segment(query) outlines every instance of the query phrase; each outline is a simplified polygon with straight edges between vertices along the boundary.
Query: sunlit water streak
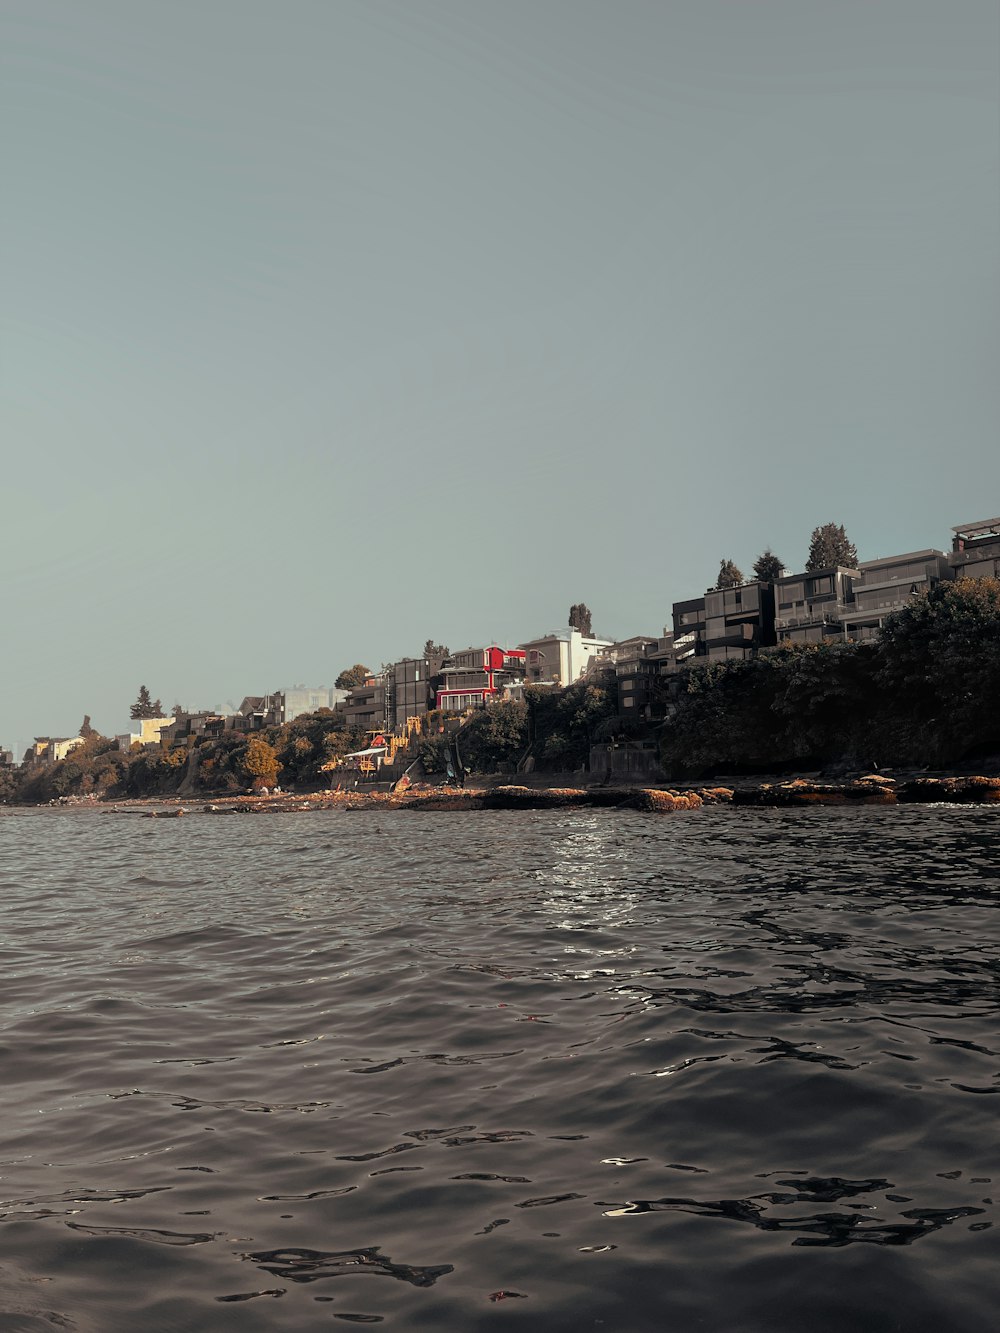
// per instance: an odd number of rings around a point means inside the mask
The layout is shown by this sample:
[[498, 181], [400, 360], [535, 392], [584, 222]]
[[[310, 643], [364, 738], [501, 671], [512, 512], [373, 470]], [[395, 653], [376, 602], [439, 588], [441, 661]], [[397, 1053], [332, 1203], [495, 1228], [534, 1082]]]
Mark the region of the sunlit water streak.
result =
[[0, 1164], [0, 1329], [14, 1333], [308, 1329], [379, 1321], [402, 1329], [687, 1330], [981, 1330], [993, 1324], [997, 1255], [1000, 808], [910, 807], [782, 812], [714, 809], [663, 817], [614, 812], [340, 813], [153, 821], [86, 810], [0, 813], [3, 1112]]

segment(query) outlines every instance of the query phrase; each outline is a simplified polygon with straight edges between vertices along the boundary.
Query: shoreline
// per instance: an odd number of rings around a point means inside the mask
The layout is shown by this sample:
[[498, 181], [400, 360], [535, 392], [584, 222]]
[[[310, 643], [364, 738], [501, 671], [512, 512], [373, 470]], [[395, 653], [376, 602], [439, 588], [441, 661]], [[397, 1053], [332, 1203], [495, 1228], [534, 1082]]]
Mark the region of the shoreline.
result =
[[819, 805], [1000, 804], [1000, 777], [971, 776], [892, 778], [877, 774], [830, 782], [799, 778], [778, 782], [747, 782], [740, 785], [710, 784], [647, 787], [637, 786], [525, 786], [513, 784], [468, 785], [460, 787], [418, 785], [401, 792], [333, 789], [301, 794], [255, 794], [221, 795], [193, 802], [178, 795], [106, 801], [95, 797], [72, 797], [44, 805], [5, 807], [11, 809], [95, 810], [105, 814], [136, 815], [148, 818], [174, 818], [197, 815], [293, 813], [320, 810], [411, 810], [438, 811], [597, 808], [669, 813], [721, 804], [746, 808], [792, 808]]

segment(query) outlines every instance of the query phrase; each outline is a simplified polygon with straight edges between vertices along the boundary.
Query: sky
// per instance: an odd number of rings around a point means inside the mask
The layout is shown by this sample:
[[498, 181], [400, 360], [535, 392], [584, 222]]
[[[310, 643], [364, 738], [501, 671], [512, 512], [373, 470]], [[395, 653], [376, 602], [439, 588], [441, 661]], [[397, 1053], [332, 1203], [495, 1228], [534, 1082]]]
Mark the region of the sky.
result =
[[75, 735], [86, 712], [104, 733], [123, 731], [140, 683], [169, 706], [216, 707], [293, 684], [330, 685], [342, 667], [419, 655], [428, 636], [452, 646], [520, 642], [566, 623], [570, 603], [587, 602], [598, 634], [660, 634], [674, 601], [702, 593], [727, 557], [747, 571], [766, 545], [798, 570], [816, 524], [842, 522], [863, 559], [949, 544], [952, 526], [1000, 514], [1000, 4], [993, 0], [209, 0], [3, 0], [0, 364], [0, 744], [20, 750], [35, 735]]

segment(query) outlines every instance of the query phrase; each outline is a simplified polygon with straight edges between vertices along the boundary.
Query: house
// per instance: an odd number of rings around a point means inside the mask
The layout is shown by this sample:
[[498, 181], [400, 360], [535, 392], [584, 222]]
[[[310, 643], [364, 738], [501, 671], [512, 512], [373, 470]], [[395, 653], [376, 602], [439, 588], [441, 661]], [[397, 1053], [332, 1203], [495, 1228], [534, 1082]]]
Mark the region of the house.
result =
[[989, 578], [1000, 578], [1000, 517], [963, 525], [953, 529], [952, 551], [947, 559], [955, 577]]
[[387, 672], [369, 675], [364, 682], [348, 691], [345, 698], [338, 704], [338, 710], [349, 724], [365, 731], [389, 727], [388, 708], [390, 694], [387, 690]]
[[707, 621], [706, 612], [706, 600], [704, 596], [673, 603], [672, 607], [673, 647], [677, 664], [691, 664], [695, 659], [704, 657], [708, 651], [705, 637]]
[[564, 687], [573, 683], [583, 675], [591, 659], [612, 646], [613, 640], [591, 636], [584, 637], [579, 629], [568, 626], [519, 645], [519, 651], [524, 654], [525, 682], [551, 684]]
[[676, 672], [677, 664], [673, 649], [673, 635], [668, 633], [657, 639], [636, 639], [625, 642], [635, 645], [632, 652], [620, 652], [615, 663], [615, 671], [618, 688], [618, 714], [622, 721], [646, 722], [662, 718], [665, 714], [666, 692], [663, 687], [663, 678]]
[[137, 744], [144, 747], [160, 745], [162, 733], [174, 727], [175, 717], [131, 719], [129, 732], [116, 735], [117, 749], [128, 752], [133, 745]]
[[885, 617], [907, 605], [911, 598], [924, 593], [941, 581], [952, 577], [949, 560], [943, 551], [929, 549], [859, 563], [860, 578], [854, 583], [854, 604], [842, 614], [843, 631], [846, 639], [858, 641], [877, 637]]
[[769, 581], [752, 581], [738, 586], [709, 590], [704, 596], [705, 618], [703, 636], [706, 660], [713, 661], [752, 658], [762, 648], [774, 645], [776, 641], [774, 584]]
[[162, 728], [160, 734], [161, 742], [170, 745], [180, 743], [190, 747], [201, 737], [220, 735], [234, 719], [211, 710], [202, 710], [193, 712], [183, 711], [175, 712], [170, 720], [171, 725]]
[[523, 680], [525, 675], [525, 652], [521, 649], [508, 650], [494, 644], [484, 647], [468, 648], [445, 658], [437, 676], [436, 707], [448, 712], [462, 712], [469, 708], [484, 706], [488, 703], [503, 697], [505, 690]]
[[23, 756], [22, 762], [24, 766], [30, 767], [36, 764], [57, 762], [65, 758], [75, 748], [83, 743], [83, 738], [78, 736], [67, 738], [36, 737]]
[[433, 676], [435, 663], [425, 656], [420, 658], [404, 658], [387, 670], [390, 688], [388, 707], [391, 712], [391, 720], [395, 729], [403, 729], [409, 719], [421, 716], [434, 706]]
[[822, 569], [784, 576], [774, 581], [775, 615], [775, 632], [779, 644], [817, 644], [829, 639], [843, 637], [844, 616], [854, 607], [854, 586], [860, 577], [858, 569], [839, 566], [832, 566]]

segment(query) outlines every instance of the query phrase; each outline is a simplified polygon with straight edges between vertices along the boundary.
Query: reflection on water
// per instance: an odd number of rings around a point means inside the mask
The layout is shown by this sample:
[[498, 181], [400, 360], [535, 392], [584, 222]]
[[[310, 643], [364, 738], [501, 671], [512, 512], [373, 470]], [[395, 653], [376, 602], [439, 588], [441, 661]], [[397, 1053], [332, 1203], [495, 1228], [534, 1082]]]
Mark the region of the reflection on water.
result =
[[1000, 809], [903, 807], [791, 812], [708, 810], [661, 818], [605, 810], [380, 816], [326, 812], [252, 820], [138, 821], [85, 810], [0, 814], [4, 1144], [0, 1152], [0, 1327], [21, 1330], [314, 1330], [323, 1320], [471, 1331], [502, 1321], [537, 1330], [707, 1328], [755, 1330], [978, 1330], [991, 1324], [997, 1258], [996, 1135]]

